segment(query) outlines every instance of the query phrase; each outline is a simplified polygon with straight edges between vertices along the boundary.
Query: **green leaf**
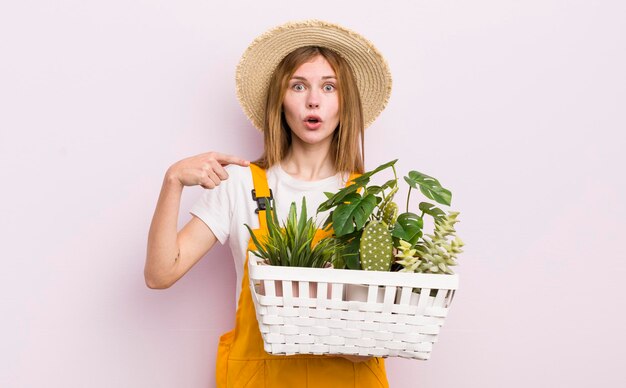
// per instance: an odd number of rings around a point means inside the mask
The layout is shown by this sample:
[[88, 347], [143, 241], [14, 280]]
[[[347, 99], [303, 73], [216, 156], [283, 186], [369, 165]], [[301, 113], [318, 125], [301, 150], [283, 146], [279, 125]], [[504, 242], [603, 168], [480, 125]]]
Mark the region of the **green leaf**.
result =
[[419, 203], [419, 208], [423, 213], [431, 215], [434, 219], [442, 219], [446, 214], [443, 210], [430, 203], [424, 202]]
[[319, 213], [330, 209], [342, 203], [345, 197], [350, 194], [355, 193], [359, 188], [359, 186], [353, 184], [342, 189], [336, 193], [326, 201], [322, 203], [318, 206], [317, 213]]
[[395, 179], [390, 179], [392, 180], [388, 180], [382, 187], [382, 189], [385, 189], [389, 188], [393, 189], [393, 188], [397, 187], [397, 180]]
[[345, 246], [342, 252], [342, 257], [345, 263], [345, 266], [349, 269], [361, 269], [360, 262], [360, 236], [362, 235], [362, 231], [358, 231], [357, 236], [351, 239]]
[[373, 185], [366, 188], [368, 194], [373, 194], [375, 195], [380, 193], [389, 188], [398, 190], [397, 189], [397, 182], [395, 179], [391, 179], [383, 184], [382, 186]]
[[332, 263], [334, 269], [342, 269], [346, 268], [346, 264], [342, 255], [336, 255]]
[[329, 198], [324, 202], [320, 204], [317, 210], [318, 213], [325, 211], [342, 204], [345, 198], [349, 195], [356, 192], [359, 189], [366, 186], [372, 175], [394, 165], [397, 161], [396, 159], [379, 166], [375, 169], [367, 172], [352, 180], [354, 183], [342, 189]]
[[333, 213], [332, 223], [336, 235], [341, 236], [352, 232], [356, 229], [363, 229], [364, 226], [377, 204], [377, 197], [370, 194], [363, 197], [357, 193], [353, 193], [343, 199], [348, 202], [338, 206]]
[[268, 233], [271, 238], [275, 238], [278, 233], [279, 235], [279, 226], [275, 206], [272, 206], [271, 202], [268, 198], [264, 197], [264, 198], [260, 199], [265, 202], [266, 214], [266, 220], [268, 231]]
[[410, 171], [408, 175], [404, 177], [405, 181], [413, 188], [419, 188], [422, 193], [427, 197], [441, 204], [450, 205], [451, 201], [451, 192], [448, 190], [442, 187], [438, 180], [425, 174], [415, 171]]
[[345, 265], [348, 269], [359, 270], [361, 269], [360, 260], [360, 255], [358, 250], [357, 253], [342, 256], [344, 257]]
[[333, 237], [322, 238], [315, 247], [311, 246], [317, 230], [317, 226], [314, 218], [307, 218], [306, 199], [302, 198], [301, 219], [298, 218], [296, 203], [292, 202], [286, 221], [282, 228], [278, 221], [275, 207], [271, 208], [268, 199], [263, 199], [267, 205], [266, 218], [268, 226], [268, 234], [260, 237], [254, 235], [251, 228], [245, 224], [257, 249], [254, 253], [265, 259], [272, 265], [307, 267], [321, 267], [331, 260], [340, 247], [339, 240]]
[[331, 211], [324, 222], [322, 228], [324, 230], [330, 230], [330, 226], [332, 223], [332, 219], [333, 211]]
[[364, 173], [360, 176], [354, 179], [353, 181], [355, 185], [364, 186], [369, 182], [370, 177], [375, 174], [383, 170], [392, 166], [396, 163], [398, 159], [396, 159], [379, 166], [373, 170]]
[[382, 214], [382, 209], [390, 202], [392, 201], [395, 195], [398, 190], [398, 186], [394, 186], [390, 192], [388, 194], [384, 200], [382, 200], [382, 202], [380, 206], [381, 212]]
[[[303, 196], [302, 201], [300, 218], [298, 228], [300, 231], [304, 231], [307, 221], [307, 220], [306, 197]], [[295, 205], [295, 204], [296, 203], [292, 204]]]
[[393, 237], [399, 238], [411, 243], [412, 245], [416, 244], [418, 240], [422, 235], [423, 223], [423, 219], [415, 213], [407, 212], [408, 213], [403, 213], [398, 216], [396, 223], [391, 233]]
[[366, 188], [368, 194], [370, 194], [375, 195], [383, 191], [383, 188], [379, 186], [373, 185]]
[[263, 246], [259, 240], [257, 238], [250, 227], [246, 224], [244, 224], [249, 231], [251, 238], [257, 249], [256, 251], [252, 251], [258, 256], [262, 258], [265, 257], [262, 252], [264, 251]]

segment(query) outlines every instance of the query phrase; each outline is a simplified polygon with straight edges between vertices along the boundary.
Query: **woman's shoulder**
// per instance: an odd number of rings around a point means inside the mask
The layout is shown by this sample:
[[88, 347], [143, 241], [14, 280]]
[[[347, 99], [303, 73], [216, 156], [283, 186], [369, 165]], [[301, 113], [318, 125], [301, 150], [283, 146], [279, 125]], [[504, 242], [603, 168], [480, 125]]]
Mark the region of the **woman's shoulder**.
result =
[[230, 175], [236, 175], [240, 176], [245, 173], [249, 173], [251, 167], [247, 166], [243, 166], [235, 164], [229, 164], [224, 167], [224, 168], [228, 173]]
[[247, 185], [252, 181], [250, 167], [246, 167], [234, 164], [230, 164], [224, 167], [224, 168], [228, 175], [227, 180], [231, 181], [231, 184], [236, 185]]

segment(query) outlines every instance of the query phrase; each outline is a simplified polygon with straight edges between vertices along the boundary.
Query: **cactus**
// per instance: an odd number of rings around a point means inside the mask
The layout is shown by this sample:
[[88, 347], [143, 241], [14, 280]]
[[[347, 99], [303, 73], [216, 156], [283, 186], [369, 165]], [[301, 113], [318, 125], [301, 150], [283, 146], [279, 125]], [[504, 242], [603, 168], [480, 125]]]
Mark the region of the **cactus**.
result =
[[396, 222], [398, 214], [398, 205], [394, 202], [388, 202], [384, 208], [383, 209], [382, 220], [389, 226], [392, 230]]
[[364, 228], [360, 243], [360, 256], [362, 269], [366, 270], [389, 271], [393, 260], [393, 241], [387, 225], [384, 221], [372, 221]]

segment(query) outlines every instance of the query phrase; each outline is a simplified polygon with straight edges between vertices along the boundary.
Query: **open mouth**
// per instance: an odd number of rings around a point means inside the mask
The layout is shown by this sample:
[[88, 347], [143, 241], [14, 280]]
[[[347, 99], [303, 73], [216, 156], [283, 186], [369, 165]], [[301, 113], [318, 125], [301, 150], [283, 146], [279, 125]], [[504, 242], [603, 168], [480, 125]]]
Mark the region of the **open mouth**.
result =
[[314, 124], [320, 123], [322, 121], [320, 117], [315, 115], [310, 115], [305, 117], [305, 122], [309, 123]]

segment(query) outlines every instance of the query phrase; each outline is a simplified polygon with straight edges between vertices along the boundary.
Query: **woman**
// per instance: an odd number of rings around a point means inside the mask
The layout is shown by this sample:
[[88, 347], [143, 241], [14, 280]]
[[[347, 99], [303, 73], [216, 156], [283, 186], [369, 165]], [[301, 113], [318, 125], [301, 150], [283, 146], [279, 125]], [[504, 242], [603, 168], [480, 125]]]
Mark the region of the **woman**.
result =
[[[218, 352], [217, 369], [217, 387], [265, 386], [306, 387], [388, 387], [382, 359], [341, 356], [271, 356], [264, 351], [249, 290], [246, 263], [247, 251], [251, 246], [250, 236], [244, 224], [256, 226], [255, 233], [264, 234], [264, 210], [256, 198], [270, 196], [280, 218], [284, 218], [292, 201], [299, 203], [304, 195], [309, 209], [313, 210], [326, 199], [324, 192], [336, 191], [350, 182], [350, 173], [363, 173], [363, 131], [385, 107], [390, 92], [391, 80], [386, 62], [373, 45], [361, 36], [334, 24], [313, 20], [279, 26], [258, 37], [244, 53], [237, 70], [237, 92], [242, 107], [252, 122], [264, 135], [264, 154], [252, 164], [240, 157], [212, 152], [181, 160], [167, 170], [149, 233], [145, 275], [149, 288], [167, 288], [185, 274], [218, 240], [223, 244], [228, 240], [236, 262], [238, 304], [235, 329], [222, 336]], [[190, 211], [194, 216], [178, 234], [176, 228], [182, 188], [199, 184], [207, 190]], [[316, 220], [323, 221], [326, 214], [320, 213]]]

